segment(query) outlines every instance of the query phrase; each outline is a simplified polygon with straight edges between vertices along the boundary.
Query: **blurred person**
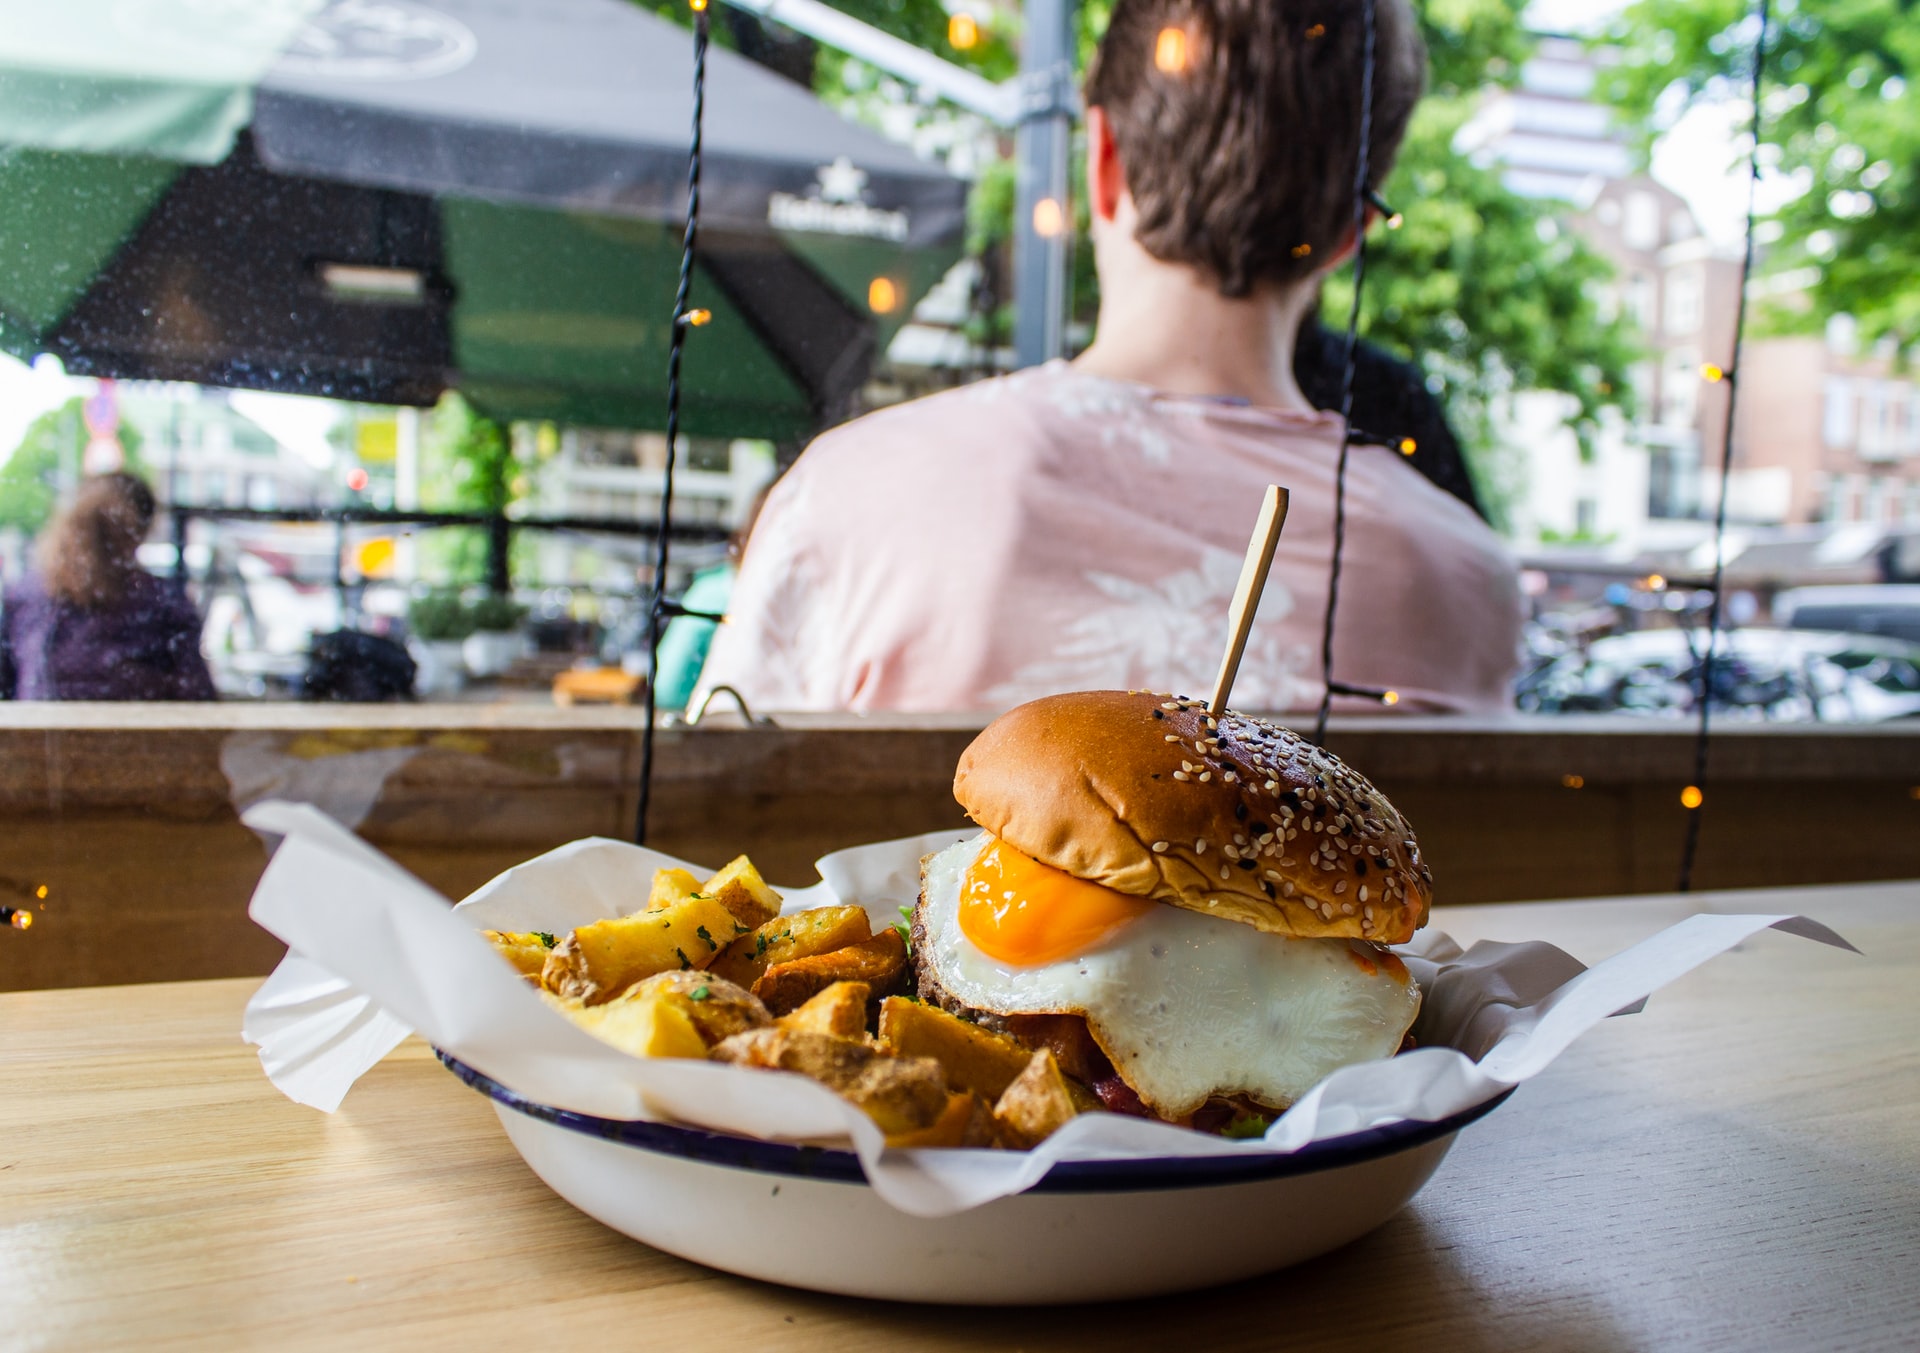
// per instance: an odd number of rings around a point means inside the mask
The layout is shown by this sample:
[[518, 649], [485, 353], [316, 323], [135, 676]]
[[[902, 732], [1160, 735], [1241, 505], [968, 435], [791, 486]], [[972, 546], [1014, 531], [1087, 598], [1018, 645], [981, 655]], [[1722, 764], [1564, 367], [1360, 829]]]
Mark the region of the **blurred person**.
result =
[[200, 650], [201, 618], [178, 588], [142, 570], [135, 553], [152, 526], [156, 504], [150, 488], [133, 474], [113, 473], [85, 480], [67, 509], [50, 525], [37, 544], [37, 570], [5, 593], [0, 639], [0, 693], [19, 700], [213, 700], [217, 695]]
[[[1288, 487], [1293, 505], [1234, 692], [1240, 708], [1305, 709], [1318, 703], [1341, 421], [1314, 408], [1294, 376], [1295, 346], [1325, 275], [1352, 251], [1363, 40], [1361, 7], [1339, 0], [1119, 0], [1086, 79], [1087, 184], [1101, 300], [1096, 340], [1082, 355], [881, 411], [817, 438], [769, 498], [701, 681], [736, 685], [758, 709], [995, 710], [1054, 691], [1101, 687], [1207, 692], [1225, 642], [1227, 611], [1264, 486]], [[1477, 713], [1507, 708], [1523, 615], [1515, 565], [1463, 498], [1434, 485], [1393, 449], [1353, 446], [1334, 664], [1338, 681], [1399, 691], [1403, 709]], [[1424, 50], [1406, 0], [1379, 0], [1370, 161], [1374, 183], [1384, 180], [1424, 83]]]

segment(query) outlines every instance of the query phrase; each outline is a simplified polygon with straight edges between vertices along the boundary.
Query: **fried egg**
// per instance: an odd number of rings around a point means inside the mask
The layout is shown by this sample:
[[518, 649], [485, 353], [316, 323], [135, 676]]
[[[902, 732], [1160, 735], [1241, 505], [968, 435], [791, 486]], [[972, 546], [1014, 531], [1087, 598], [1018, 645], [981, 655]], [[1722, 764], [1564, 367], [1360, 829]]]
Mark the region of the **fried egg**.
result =
[[1184, 1118], [1214, 1095], [1244, 1095], [1275, 1108], [1286, 1107], [1339, 1066], [1393, 1055], [1419, 1011], [1421, 994], [1397, 956], [1368, 942], [1345, 939], [1298, 939], [1262, 933], [1246, 925], [1113, 892], [1038, 863], [985, 833], [933, 856], [925, 867], [923, 959], [949, 994], [973, 1008], [998, 1014], [1078, 1014], [1124, 1079], [1150, 1108], [1168, 1118]]

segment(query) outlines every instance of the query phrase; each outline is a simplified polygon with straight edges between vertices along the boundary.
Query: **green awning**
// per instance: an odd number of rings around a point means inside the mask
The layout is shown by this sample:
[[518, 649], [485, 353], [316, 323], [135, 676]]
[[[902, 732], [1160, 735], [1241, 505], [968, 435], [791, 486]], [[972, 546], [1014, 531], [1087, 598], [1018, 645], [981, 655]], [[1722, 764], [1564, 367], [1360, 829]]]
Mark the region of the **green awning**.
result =
[[321, 0], [0, 0], [0, 143], [55, 150], [148, 156], [208, 165], [226, 158], [238, 132], [252, 120], [254, 89], [303, 25], [326, 4]]

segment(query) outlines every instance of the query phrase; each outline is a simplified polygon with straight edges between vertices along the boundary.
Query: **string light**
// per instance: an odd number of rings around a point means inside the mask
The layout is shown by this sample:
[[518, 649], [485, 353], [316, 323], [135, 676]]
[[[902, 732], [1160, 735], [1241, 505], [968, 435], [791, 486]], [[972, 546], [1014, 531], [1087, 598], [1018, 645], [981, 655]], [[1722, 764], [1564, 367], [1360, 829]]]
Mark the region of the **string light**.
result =
[[962, 12], [950, 16], [948, 30], [948, 40], [950, 45], [957, 50], [966, 51], [976, 46], [979, 40], [979, 30], [977, 22], [972, 15]]
[[1418, 449], [1416, 440], [1411, 437], [1403, 437], [1398, 444], [1398, 450], [1405, 456], [1411, 457]]
[[1297, 259], [1306, 257], [1311, 255], [1312, 251], [1312, 246], [1308, 243], [1303, 242], [1293, 247], [1291, 251], [1292, 257]]
[[33, 923], [33, 914], [25, 908], [0, 907], [0, 920], [4, 920], [12, 928], [24, 931], [30, 928]]
[[1656, 573], [1647, 576], [1643, 581], [1643, 585], [1646, 590], [1652, 592], [1661, 592], [1667, 588], [1667, 579], [1663, 576]]
[[1160, 30], [1157, 36], [1154, 57], [1156, 68], [1166, 74], [1178, 74], [1185, 70], [1188, 60], [1188, 39], [1184, 29], [1170, 26]]
[[1727, 372], [1717, 364], [1708, 363], [1701, 365], [1700, 372], [1702, 379], [1708, 383], [1719, 383], [1727, 378]]
[[1381, 695], [1381, 700], [1384, 705], [1391, 706], [1397, 705], [1400, 701], [1400, 697], [1398, 692], [1394, 690], [1387, 690]]
[[42, 900], [46, 899], [50, 893], [47, 885], [42, 884], [37, 887], [35, 891], [35, 897]]
[[[1678, 873], [1677, 892], [1690, 892], [1702, 816], [1694, 811], [1705, 798], [1700, 787], [1706, 779], [1717, 644], [1723, 616], [1726, 529], [1735, 432], [1737, 400], [1731, 401], [1721, 431], [1719, 490], [1713, 524], [1714, 555], [1705, 649], [1698, 668], [1697, 702], [1698, 716], [1694, 742], [1694, 782], [1682, 793], [1682, 802], [1689, 810]], [[1765, 77], [1770, 16], [1769, 0], [1756, 0], [1757, 25], [1752, 52], [1749, 89], [1750, 133], [1743, 255], [1737, 290], [1730, 364], [1720, 375], [1728, 379], [1741, 361], [1747, 312], [1747, 298], [1753, 269], [1758, 186], [1761, 172], [1763, 86]]]
[[1033, 226], [1036, 233], [1044, 238], [1056, 238], [1064, 232], [1065, 217], [1061, 202], [1048, 196], [1036, 202], [1033, 209]]
[[868, 302], [870, 309], [876, 313], [883, 314], [892, 312], [898, 304], [898, 291], [893, 281], [885, 276], [872, 278], [868, 291]]
[[1317, 39], [1325, 35], [1326, 29], [1324, 24], [1320, 23], [1315, 23], [1306, 30], [1306, 36], [1310, 39]]
[[646, 845], [653, 778], [657, 707], [659, 653], [667, 619], [665, 590], [668, 582], [681, 397], [681, 367], [687, 331], [710, 321], [711, 312], [690, 307], [700, 214], [706, 69], [710, 37], [709, 0], [688, 0], [694, 12], [691, 125], [688, 158], [686, 210], [666, 376], [665, 442], [667, 451], [660, 489], [660, 507], [646, 628], [648, 679], [644, 682], [638, 793], [636, 797], [634, 842]]
[[1562, 775], [1561, 780], [1563, 787], [1576, 790], [1584, 788], [1585, 784], [1584, 776], [1570, 773]]
[[[1322, 693], [1316, 715], [1312, 742], [1323, 747], [1336, 684], [1333, 674], [1334, 636], [1345, 538], [1346, 480], [1353, 437], [1353, 394], [1359, 342], [1358, 333], [1367, 262], [1366, 229], [1367, 195], [1370, 189], [1374, 83], [1377, 41], [1375, 0], [1361, 0], [1362, 57], [1357, 150], [1352, 190], [1354, 199], [1352, 291], [1345, 338], [1339, 414], [1342, 428], [1335, 477], [1335, 494], [1328, 589], [1321, 636]], [[1324, 26], [1316, 23], [1309, 31], [1310, 38], [1324, 33]]]

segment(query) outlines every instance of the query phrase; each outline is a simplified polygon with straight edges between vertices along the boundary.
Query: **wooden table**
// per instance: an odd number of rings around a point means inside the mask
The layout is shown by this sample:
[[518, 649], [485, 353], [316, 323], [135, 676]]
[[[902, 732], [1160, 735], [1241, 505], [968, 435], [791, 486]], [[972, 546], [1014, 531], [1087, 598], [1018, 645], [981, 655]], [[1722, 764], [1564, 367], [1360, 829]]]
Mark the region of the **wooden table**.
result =
[[1514, 1349], [1913, 1349], [1920, 1341], [1920, 996], [1920, 883], [1454, 909], [1436, 919], [1459, 938], [1548, 938], [1593, 961], [1696, 909], [1806, 912], [1839, 928], [1865, 957], [1765, 933], [1656, 996], [1645, 1014], [1604, 1024], [1490, 1118], [1466, 1131], [1438, 1176], [1403, 1215], [1348, 1249], [1282, 1274], [1195, 1296], [1077, 1309], [990, 1311], [867, 1303], [742, 1281], [671, 1258], [605, 1230], [551, 1195], [514, 1156], [487, 1105], [411, 1044], [369, 1075], [331, 1118], [282, 1100], [237, 1037], [247, 980], [0, 995], [0, 1344], [10, 1349], [205, 1347], [609, 1348], [898, 1350], [903, 1348]]

